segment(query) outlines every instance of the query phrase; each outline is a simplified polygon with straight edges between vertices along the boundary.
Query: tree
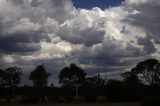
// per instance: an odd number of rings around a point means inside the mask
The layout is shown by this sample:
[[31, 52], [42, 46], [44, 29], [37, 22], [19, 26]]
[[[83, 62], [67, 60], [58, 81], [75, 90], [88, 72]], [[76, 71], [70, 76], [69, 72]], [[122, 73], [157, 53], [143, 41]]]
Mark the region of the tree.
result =
[[62, 83], [64, 87], [65, 86], [74, 86], [76, 89], [76, 98], [78, 101], [79, 97], [79, 93], [78, 95], [79, 89], [79, 88], [84, 81], [85, 81], [85, 77], [86, 75], [85, 71], [74, 64], [71, 64], [70, 67], [66, 67], [63, 69], [61, 71], [59, 75], [60, 83]]
[[[20, 77], [22, 74], [21, 68], [15, 66], [13, 67], [9, 67], [5, 70], [3, 70], [5, 71], [1, 70], [1, 75], [3, 75], [2, 80], [2, 84], [3, 88], [5, 85], [10, 87], [10, 90], [13, 96], [15, 93], [15, 87], [20, 83], [21, 79], [21, 77]], [[10, 99], [8, 96], [7, 102], [11, 101], [10, 100]]]
[[52, 74], [48, 73], [47, 72], [44, 66], [43, 65], [39, 65], [35, 68], [36, 69], [32, 71], [29, 76], [29, 80], [32, 80], [34, 85], [34, 86], [39, 87], [43, 87], [47, 86], [48, 81], [48, 77]]
[[3, 78], [4, 84], [9, 86], [12, 87], [16, 86], [20, 83], [21, 79], [21, 77], [20, 77], [22, 74], [21, 68], [15, 66], [13, 67], [9, 67], [3, 72], [2, 72], [3, 74]]
[[86, 78], [86, 81], [87, 85], [91, 86], [89, 87], [97, 88], [101, 87], [105, 85], [105, 80], [101, 78], [100, 79], [100, 75], [96, 76]]
[[66, 67], [62, 69], [59, 75], [60, 83], [62, 83], [64, 86], [69, 85], [73, 86], [75, 84], [82, 84], [85, 80], [86, 72], [85, 71], [74, 64], [71, 64], [70, 67]]
[[104, 97], [105, 93], [105, 88], [106, 88], [105, 84], [105, 80], [100, 77], [100, 75], [95, 75], [97, 76], [87, 77], [85, 81], [85, 82], [82, 87], [82, 90], [85, 97], [85, 100], [88, 102], [92, 102], [96, 101], [97, 97], [98, 96], [102, 96], [103, 95]]
[[[124, 85], [125, 84], [131, 86], [135, 86], [133, 87], [138, 86], [141, 84], [141, 80], [139, 80], [138, 75], [131, 71], [132, 72], [126, 72], [121, 74], [121, 75], [123, 78]], [[134, 70], [133, 68], [132, 70]]]
[[150, 59], [143, 61], [137, 64], [133, 71], [133, 73], [137, 74], [138, 76], [146, 82], [152, 85], [156, 84], [160, 84], [160, 64], [158, 60], [154, 59]]

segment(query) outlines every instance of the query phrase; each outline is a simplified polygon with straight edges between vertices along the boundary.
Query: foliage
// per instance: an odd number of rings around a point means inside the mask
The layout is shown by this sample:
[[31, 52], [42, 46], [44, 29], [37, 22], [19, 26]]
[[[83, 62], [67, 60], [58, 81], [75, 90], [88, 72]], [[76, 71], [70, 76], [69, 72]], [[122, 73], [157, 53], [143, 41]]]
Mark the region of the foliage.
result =
[[21, 79], [20, 75], [22, 75], [22, 73], [21, 68], [15, 66], [13, 67], [9, 67], [4, 71], [3, 76], [4, 84], [10, 86], [10, 87], [15, 86], [20, 83]]
[[70, 67], [66, 67], [62, 69], [59, 75], [60, 83], [64, 84], [62, 85], [64, 86], [69, 85], [73, 86], [75, 84], [81, 84], [85, 81], [85, 77], [86, 75], [85, 71], [74, 64], [71, 64]]
[[87, 84], [88, 85], [91, 87], [92, 87], [96, 88], [101, 87], [105, 85], [105, 80], [101, 78], [100, 79], [100, 75], [96, 76], [86, 78], [86, 81], [85, 81]]
[[82, 93], [85, 98], [83, 99], [87, 102], [95, 102], [97, 98], [98, 95], [104, 95], [105, 87], [105, 82], [101, 77], [100, 79], [100, 75], [97, 76], [89, 77], [88, 76], [85, 80], [85, 81], [81, 87], [81, 95]]
[[97, 96], [101, 95], [101, 96], [105, 95], [104, 91], [105, 93], [105, 80], [101, 78], [100, 79], [100, 75], [96, 76], [90, 77], [87, 77], [81, 88], [81, 95], [82, 93], [85, 97], [85, 101], [88, 102], [95, 102], [97, 98]]
[[146, 80], [144, 81], [152, 85], [156, 84], [160, 84], [160, 64], [158, 60], [154, 59], [149, 59], [144, 61], [143, 61], [137, 64], [135, 68], [133, 70], [134, 73], [138, 74], [138, 75], [140, 78]]
[[124, 84], [126, 84], [128, 86], [140, 86], [141, 84], [141, 80], [139, 80], [138, 76], [136, 75], [138, 74], [136, 74], [131, 71], [132, 72], [126, 72], [121, 74], [121, 75], [123, 79]]
[[32, 71], [29, 76], [29, 79], [33, 81], [34, 86], [39, 87], [43, 87], [47, 86], [48, 78], [51, 74], [49, 72], [48, 74], [44, 66], [42, 65], [38, 65], [35, 70]]

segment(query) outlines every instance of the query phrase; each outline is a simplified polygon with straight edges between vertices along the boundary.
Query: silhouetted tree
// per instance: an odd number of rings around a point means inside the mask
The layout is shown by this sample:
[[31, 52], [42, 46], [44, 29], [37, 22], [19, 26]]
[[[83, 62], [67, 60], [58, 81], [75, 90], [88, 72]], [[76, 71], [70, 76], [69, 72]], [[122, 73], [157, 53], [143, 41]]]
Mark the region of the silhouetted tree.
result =
[[47, 72], [44, 66], [43, 65], [39, 65], [35, 68], [36, 69], [32, 71], [29, 76], [29, 80], [33, 80], [32, 81], [35, 87], [43, 87], [47, 86], [48, 81], [48, 77], [52, 74], [48, 73]]
[[136, 75], [133, 71], [135, 70], [133, 69], [132, 68], [131, 72], [126, 72], [120, 75], [123, 77], [124, 95], [125, 98], [123, 98], [127, 101], [135, 101], [139, 100], [141, 94], [142, 94], [141, 90], [143, 87], [142, 88], [143, 85], [137, 74]]
[[64, 86], [69, 85], [73, 86], [75, 84], [82, 84], [85, 80], [86, 72], [85, 71], [74, 64], [71, 64], [70, 67], [66, 67], [62, 69], [59, 75], [60, 83], [64, 84], [62, 85]]
[[158, 60], [154, 59], [149, 59], [144, 61], [143, 61], [137, 64], [133, 71], [133, 73], [138, 74], [138, 75], [140, 78], [145, 80], [145, 82], [147, 82], [152, 85], [156, 84], [160, 84], [160, 64]]
[[76, 98], [78, 101], [79, 97], [79, 88], [84, 81], [85, 81], [85, 77], [86, 75], [85, 71], [74, 64], [71, 64], [70, 67], [66, 67], [63, 69], [61, 71], [59, 75], [60, 83], [64, 84], [62, 85], [66, 87], [68, 86], [69, 88], [69, 86], [73, 87], [74, 86], [76, 90]]
[[105, 80], [101, 78], [100, 79], [100, 75], [96, 76], [86, 78], [86, 82], [88, 86], [89, 84], [90, 88], [91, 86], [95, 88], [104, 86], [105, 84]]
[[90, 102], [95, 102], [97, 98], [97, 96], [101, 96], [106, 94], [104, 94], [105, 92], [105, 80], [100, 77], [100, 75], [96, 75], [98, 76], [88, 77], [86, 78], [85, 82], [82, 87], [83, 88], [83, 92], [85, 96], [85, 101]]
[[142, 83], [141, 82], [138, 77], [138, 75], [134, 73], [132, 71], [130, 72], [126, 72], [121, 74], [121, 75], [123, 78], [123, 80], [124, 84], [132, 86], [138, 86]]
[[3, 82], [3, 86], [5, 86], [5, 85], [10, 87], [9, 91], [10, 89], [10, 93], [6, 94], [8, 95], [7, 98], [7, 102], [11, 101], [10, 100], [10, 95], [15, 95], [15, 87], [20, 83], [21, 79], [21, 77], [20, 77], [22, 74], [21, 68], [15, 66], [13, 67], [8, 67], [5, 71], [1, 71], [3, 76], [2, 80]]
[[21, 77], [20, 77], [22, 74], [21, 68], [15, 66], [13, 67], [8, 67], [3, 73], [3, 78], [5, 85], [7, 85], [11, 87], [16, 86], [18, 85], [16, 84], [19, 84], [21, 80]]

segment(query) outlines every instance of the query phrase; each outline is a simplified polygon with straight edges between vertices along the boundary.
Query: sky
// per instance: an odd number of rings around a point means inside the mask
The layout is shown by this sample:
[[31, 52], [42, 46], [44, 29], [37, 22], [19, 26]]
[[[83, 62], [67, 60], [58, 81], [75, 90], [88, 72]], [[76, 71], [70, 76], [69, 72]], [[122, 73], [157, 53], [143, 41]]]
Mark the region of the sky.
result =
[[134, 67], [137, 63], [146, 59], [153, 58], [160, 59], [159, 55], [160, 51], [159, 47], [160, 45], [160, 19], [160, 0], [85, 0], [9, 0], [0, 0], [0, 68], [4, 69], [7, 67], [15, 65], [22, 68], [23, 73], [22, 77], [22, 81], [30, 85], [32, 81], [28, 81], [28, 76], [30, 72], [34, 70], [37, 65], [44, 64], [48, 72], [53, 75], [49, 78], [49, 83], [53, 83], [58, 86], [58, 75], [60, 70], [72, 63], [76, 64], [87, 72], [88, 75], [95, 75], [100, 73], [102, 77], [106, 75], [107, 72], [107, 78], [120, 79], [120, 74], [127, 71]]
[[78, 8], [92, 9], [94, 7], [98, 7], [102, 9], [105, 9], [109, 7], [116, 6], [120, 5], [122, 1], [125, 1], [123, 0], [71, 0], [73, 1], [73, 5], [77, 8]]

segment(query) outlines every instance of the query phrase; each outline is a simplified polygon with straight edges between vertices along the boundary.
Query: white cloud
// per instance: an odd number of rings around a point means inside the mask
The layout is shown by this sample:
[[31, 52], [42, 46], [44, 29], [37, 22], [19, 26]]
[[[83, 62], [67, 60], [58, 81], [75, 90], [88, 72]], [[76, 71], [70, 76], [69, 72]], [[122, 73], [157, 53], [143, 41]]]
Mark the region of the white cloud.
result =
[[16, 60], [10, 55], [6, 55], [2, 57], [2, 59], [6, 64], [10, 64], [14, 62]]
[[34, 23], [32, 22], [27, 18], [21, 18], [19, 21], [15, 22], [11, 28], [7, 30], [9, 31], [6, 32], [13, 33], [14, 33], [18, 31], [19, 32], [25, 32], [34, 31], [38, 31], [41, 27], [42, 26], [38, 23]]

